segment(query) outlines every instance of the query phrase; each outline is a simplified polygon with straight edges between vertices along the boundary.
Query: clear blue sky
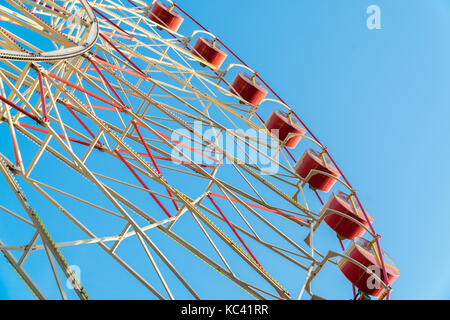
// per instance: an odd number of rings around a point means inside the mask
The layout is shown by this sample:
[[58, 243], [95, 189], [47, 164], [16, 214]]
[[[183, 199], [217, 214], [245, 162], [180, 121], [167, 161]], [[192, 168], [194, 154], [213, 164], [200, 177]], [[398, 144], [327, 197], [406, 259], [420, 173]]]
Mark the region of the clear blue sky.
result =
[[[296, 111], [331, 152], [359, 194], [364, 204], [375, 218], [375, 229], [381, 234], [383, 247], [396, 261], [403, 273], [394, 285], [393, 299], [450, 299], [450, 247], [448, 237], [450, 222], [448, 203], [450, 192], [450, 173], [445, 166], [450, 156], [450, 145], [446, 139], [450, 132], [450, 0], [282, 0], [278, 1], [258, 0], [180, 0], [179, 4], [217, 35], [262, 76]], [[0, 264], [0, 298], [22, 297], [23, 284], [9, 281], [12, 274], [4, 260]], [[347, 283], [343, 277], [335, 278], [336, 271], [315, 284], [316, 293], [331, 297], [343, 297], [338, 294]], [[366, 26], [366, 8], [373, 4], [380, 6], [382, 30], [368, 30]]]

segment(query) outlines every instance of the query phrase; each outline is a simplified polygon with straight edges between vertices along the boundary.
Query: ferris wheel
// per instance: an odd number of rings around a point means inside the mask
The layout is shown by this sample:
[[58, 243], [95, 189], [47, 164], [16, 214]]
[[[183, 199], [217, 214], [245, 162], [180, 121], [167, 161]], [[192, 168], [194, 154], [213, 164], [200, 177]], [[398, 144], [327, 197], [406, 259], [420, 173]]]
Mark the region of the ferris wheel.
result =
[[[345, 277], [350, 284], [342, 290], [342, 298], [389, 298], [392, 284], [400, 274], [398, 267], [381, 248], [379, 237], [373, 227], [374, 217], [370, 216], [326, 147], [315, 136], [296, 113], [267, 84], [260, 75], [229, 49], [221, 40], [189, 15], [187, 9], [171, 1], [112, 0], [72, 1], [42, 0], [4, 0], [0, 6], [0, 164], [2, 197], [0, 201], [0, 251], [37, 299], [103, 298], [101, 288], [110, 285], [120, 297], [151, 299], [214, 299], [218, 298], [293, 299], [327, 299], [326, 292], [316, 291], [314, 285], [325, 267], [332, 266], [335, 277]], [[319, 229], [334, 235], [333, 240], [341, 245], [342, 251], [333, 250], [317, 236]]]

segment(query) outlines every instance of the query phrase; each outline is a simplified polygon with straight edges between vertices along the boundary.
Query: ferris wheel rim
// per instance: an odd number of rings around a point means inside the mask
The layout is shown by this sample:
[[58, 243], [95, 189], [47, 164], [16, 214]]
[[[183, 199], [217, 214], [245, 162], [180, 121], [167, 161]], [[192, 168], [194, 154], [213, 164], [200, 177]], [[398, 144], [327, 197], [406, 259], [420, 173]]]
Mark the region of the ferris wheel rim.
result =
[[62, 60], [73, 58], [86, 53], [94, 46], [98, 39], [100, 31], [98, 21], [93, 9], [87, 0], [76, 0], [79, 1], [85, 10], [87, 15], [91, 22], [91, 27], [85, 42], [81, 45], [74, 47], [68, 48], [45, 52], [33, 52], [33, 53], [9, 50], [0, 49], [0, 60], [4, 60], [36, 62], [42, 62]]

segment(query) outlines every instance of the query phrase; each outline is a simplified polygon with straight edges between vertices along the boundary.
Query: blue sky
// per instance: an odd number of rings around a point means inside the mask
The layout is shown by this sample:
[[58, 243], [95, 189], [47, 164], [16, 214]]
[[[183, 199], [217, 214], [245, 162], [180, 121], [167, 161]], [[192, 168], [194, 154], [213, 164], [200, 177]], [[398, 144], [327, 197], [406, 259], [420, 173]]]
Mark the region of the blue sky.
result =
[[[447, 201], [450, 194], [450, 174], [445, 165], [450, 155], [450, 147], [445, 138], [449, 134], [450, 70], [450, 0], [399, 0], [393, 1], [367, 0], [286, 0], [282, 1], [254, 0], [185, 0], [178, 3], [217, 35], [262, 76], [300, 116], [330, 151], [358, 192], [363, 203], [375, 218], [375, 228], [382, 237], [382, 246], [396, 261], [403, 273], [394, 285], [393, 299], [450, 299], [450, 249], [447, 235], [450, 219]], [[343, 277], [327, 271], [324, 277], [315, 284], [315, 291], [323, 296], [341, 297], [342, 286], [349, 285]], [[24, 289], [19, 281], [10, 282], [11, 273], [7, 264], [0, 262], [0, 298], [15, 297]], [[366, 8], [373, 3], [381, 8], [381, 30], [368, 30]]]

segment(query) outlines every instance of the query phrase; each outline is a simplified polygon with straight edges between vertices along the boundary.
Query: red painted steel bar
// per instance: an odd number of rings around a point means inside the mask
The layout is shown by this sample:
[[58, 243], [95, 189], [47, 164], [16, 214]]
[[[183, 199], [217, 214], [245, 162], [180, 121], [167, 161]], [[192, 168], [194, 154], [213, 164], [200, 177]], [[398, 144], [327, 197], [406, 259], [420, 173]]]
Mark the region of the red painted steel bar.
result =
[[[263, 271], [264, 269], [258, 260], [241, 237], [237, 231], [228, 219], [214, 200], [211, 196], [212, 195], [208, 194], [208, 199], [209, 199], [220, 214], [228, 225], [232, 230], [239, 240], [253, 259], [259, 266]], [[277, 289], [277, 293], [278, 293], [280, 297], [284, 299], [280, 292], [279, 293]]]
[[169, 218], [173, 216], [167, 211], [167, 210], [164, 206], [155, 195], [151, 191], [148, 187], [136, 172], [131, 166], [117, 150], [115, 152], [121, 160], [127, 167], [132, 173], [140, 183], [146, 190], [148, 190], [150, 195], [159, 206]]
[[122, 34], [109, 32], [104, 30], [102, 30], [102, 33], [112, 37], [115, 37], [125, 39], [131, 40], [134, 38], [131, 36], [124, 35]]
[[[167, 157], [163, 157], [154, 155], [153, 157], [156, 159], [173, 162], [180, 164], [190, 164], [190, 162], [180, 162]], [[201, 167], [207, 168], [210, 169], [215, 169], [215, 167], [201, 164], [196, 163]], [[145, 153], [143, 153], [135, 152], [140, 156], [145, 157], [149, 157], [149, 155]], [[125, 150], [119, 149], [117, 150], [122, 153], [127, 153]], [[131, 157], [130, 159], [132, 159]]]
[[[159, 174], [163, 177], [162, 173], [159, 168], [159, 167], [154, 158], [152, 153], [149, 148], [137, 125], [135, 121], [132, 121], [134, 127], [139, 137], [147, 152], [147, 153], [151, 160], [155, 168]], [[179, 210], [179, 207], [173, 196], [173, 195], [169, 189], [167, 187], [166, 189], [169, 195], [172, 199], [172, 201], [177, 211]]]
[[127, 61], [137, 70], [144, 76], [147, 77], [146, 73], [143, 71], [130, 59], [113, 43], [109, 40], [101, 33], [100, 32], [100, 37], [103, 39], [117, 52]]
[[245, 242], [241, 237], [237, 231], [228, 219], [214, 200], [211, 196], [212, 195], [208, 194], [208, 198], [225, 221], [237, 237], [241, 243], [246, 249], [247, 251], [258, 265], [262, 268], [262, 267], [258, 260], [254, 255]]
[[42, 108], [43, 116], [43, 120], [47, 122], [48, 121], [47, 114], [45, 96], [43, 83], [42, 74], [40, 71], [36, 72], [38, 73], [39, 87], [41, 99]]
[[114, 88], [113, 88], [111, 84], [106, 78], [98, 67], [96, 63], [91, 59], [89, 59], [89, 60], [94, 68], [96, 69], [96, 71], [103, 80], [107, 86], [112, 92], [113, 94], [116, 98], [121, 104], [123, 109], [130, 109], [130, 107], [126, 105], [125, 104]]
[[[310, 222], [309, 220], [294, 216], [275, 210], [271, 209], [265, 207], [250, 203], [246, 202], [243, 202], [247, 205], [251, 207], [260, 209], [266, 211], [278, 214], [284, 216], [284, 217], [293, 219], [298, 220], [304, 222]], [[226, 197], [215, 193], [210, 192], [210, 195], [215, 197], [223, 199], [227, 199]], [[231, 198], [229, 199], [234, 202], [239, 202], [237, 199]]]
[[132, 1], [130, 0], [126, 0], [135, 7], [137, 8], [138, 6]]
[[30, 118], [37, 122], [38, 124], [42, 125], [43, 123], [43, 121], [29, 112], [22, 108], [18, 106], [14, 103], [10, 101], [4, 97], [0, 95], [0, 100], [7, 104], [18, 111]]
[[[219, 161], [218, 160], [209, 156], [198, 150], [194, 148], [182, 143], [179, 141], [173, 139], [169, 136], [163, 133], [156, 130], [154, 131], [156, 132], [165, 138], [182, 146], [189, 149], [194, 152], [200, 154], [205, 157], [215, 162]], [[138, 123], [138, 125], [142, 126], [142, 125]]]
[[[34, 130], [40, 132], [48, 134], [49, 132], [48, 130], [40, 128], [27, 124], [23, 123], [19, 123], [19, 125], [21, 125], [23, 127]], [[91, 144], [87, 142], [69, 137], [68, 136], [69, 141], [83, 145], [88, 146], [92, 145]], [[102, 146], [100, 145], [96, 145], [94, 148], [98, 150], [102, 150]], [[60, 138], [65, 139], [65, 136], [61, 134], [57, 134]]]
[[79, 117], [71, 107], [66, 104], [63, 105], [68, 109], [68, 110], [77, 120], [83, 127], [91, 136], [93, 138], [95, 138], [95, 136], [91, 130], [89, 128]]
[[49, 9], [58, 13], [60, 13], [60, 11], [54, 7], [49, 5], [44, 2], [35, 0], [30, 0], [42, 6], [44, 6]]
[[316, 188], [314, 191], [322, 206], [324, 205], [324, 203], [319, 194]]
[[[136, 72], [131, 71], [128, 69], [114, 65], [104, 60], [97, 56], [93, 59], [98, 63], [107, 66], [112, 69], [121, 71], [126, 73], [144, 80], [147, 79], [149, 78], [147, 77], [145, 77], [140, 74]], [[95, 70], [95, 68], [89, 68], [86, 70], [90, 71]]]
[[136, 38], [135, 37], [131, 35], [115, 23], [110, 19], [104, 15], [99, 11], [93, 7], [91, 8], [99, 15], [116, 28], [128, 36], [132, 38]]
[[120, 111], [123, 111], [123, 107], [96, 94], [77, 85], [52, 73], [48, 73], [48, 77], [49, 76], [54, 79], [60, 81], [65, 84], [82, 92], [98, 100], [103, 102], [116, 108]]

